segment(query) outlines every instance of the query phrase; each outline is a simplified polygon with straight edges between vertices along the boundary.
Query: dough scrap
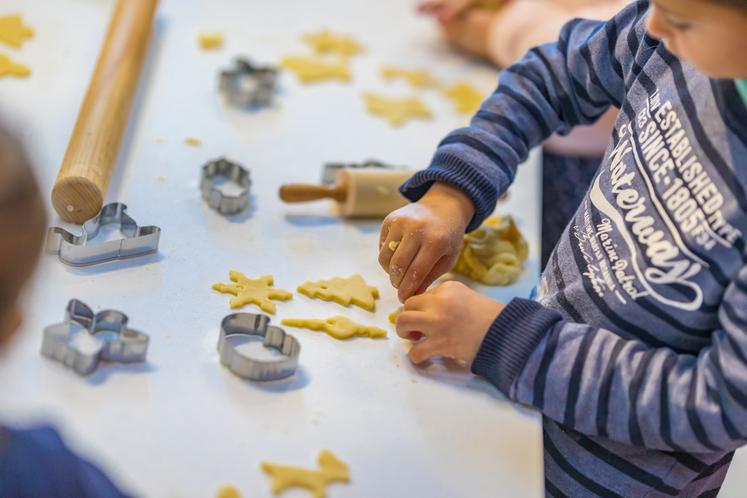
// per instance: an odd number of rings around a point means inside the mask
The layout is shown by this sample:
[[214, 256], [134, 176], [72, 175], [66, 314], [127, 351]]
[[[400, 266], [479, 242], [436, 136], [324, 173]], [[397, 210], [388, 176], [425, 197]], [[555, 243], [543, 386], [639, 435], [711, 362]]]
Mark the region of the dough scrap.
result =
[[326, 486], [333, 481], [346, 483], [350, 481], [349, 467], [328, 450], [322, 450], [318, 457], [319, 470], [310, 470], [305, 468], [262, 462], [261, 469], [271, 477], [271, 492], [276, 496], [288, 488], [297, 487], [305, 488], [312, 492], [314, 498], [323, 498], [327, 497]]
[[28, 26], [24, 26], [22, 16], [15, 14], [0, 16], [0, 42], [15, 48], [21, 48], [26, 38], [31, 38], [34, 34], [34, 30]]
[[455, 111], [459, 113], [475, 113], [485, 99], [485, 96], [471, 85], [467, 83], [457, 83], [444, 90], [444, 94], [451, 99], [452, 99], [455, 105]]
[[428, 119], [432, 118], [432, 112], [421, 99], [416, 97], [408, 98], [390, 98], [368, 92], [363, 94], [363, 97], [367, 107], [367, 111], [372, 114], [382, 116], [393, 126], [397, 126], [401, 125], [410, 119], [419, 118], [424, 119]]
[[325, 320], [315, 319], [285, 319], [280, 322], [284, 325], [299, 328], [304, 328], [316, 331], [322, 331], [336, 339], [342, 340], [351, 338], [355, 336], [375, 338], [382, 338], [387, 336], [387, 332], [380, 328], [361, 325], [343, 316], [335, 316]]
[[380, 296], [377, 287], [369, 286], [359, 274], [355, 274], [347, 278], [335, 277], [328, 280], [323, 280], [316, 282], [305, 282], [297, 288], [298, 292], [311, 298], [319, 298], [326, 301], [333, 301], [343, 306], [355, 305], [369, 311], [374, 311], [375, 307], [375, 300]]
[[280, 65], [284, 68], [294, 72], [302, 83], [310, 83], [327, 80], [338, 80], [346, 82], [351, 81], [351, 76], [348, 68], [345, 63], [337, 62], [328, 62], [314, 57], [294, 56], [289, 56], [282, 59]]
[[248, 304], [254, 304], [267, 313], [274, 314], [276, 310], [276, 305], [272, 300], [278, 300], [285, 301], [292, 298], [292, 293], [281, 289], [272, 288], [274, 280], [272, 275], [266, 275], [256, 279], [250, 279], [240, 272], [231, 269], [229, 276], [233, 284], [216, 283], [211, 287], [216, 291], [236, 296], [230, 300], [230, 305], [233, 309], [242, 307]]
[[394, 251], [399, 247], [400, 243], [400, 241], [390, 241], [388, 245], [389, 250]]
[[309, 44], [316, 53], [321, 54], [336, 53], [344, 57], [356, 55], [364, 51], [364, 47], [361, 45], [350, 36], [334, 34], [328, 30], [323, 30], [316, 33], [307, 34], [303, 36], [303, 41]]
[[227, 485], [220, 488], [216, 494], [216, 498], [241, 498], [241, 495], [237, 488], [233, 486]]
[[4, 55], [0, 54], [0, 77], [6, 76], [27, 77], [31, 74], [30, 68], [24, 65], [15, 63], [10, 59]]
[[410, 70], [394, 66], [382, 66], [380, 71], [383, 78], [389, 80], [400, 78], [407, 80], [412, 85], [418, 88], [434, 88], [439, 86], [439, 82], [426, 71], [421, 69], [414, 70]]
[[388, 319], [391, 324], [396, 324], [396, 321], [399, 315], [404, 311], [404, 307], [399, 307], [398, 309], [392, 312], [388, 315]]
[[198, 42], [200, 46], [203, 50], [214, 50], [220, 48], [223, 44], [224, 38], [222, 34], [218, 32], [214, 32], [210, 33], [201, 33], [198, 37]]
[[199, 147], [202, 143], [200, 139], [195, 137], [186, 137], [184, 141], [185, 144], [189, 146], [195, 147]]
[[486, 285], [510, 285], [517, 280], [523, 269], [523, 263], [527, 260], [529, 246], [511, 216], [503, 217], [497, 216], [488, 219], [480, 228], [464, 237], [461, 251], [455, 266], [454, 271], [465, 275]]

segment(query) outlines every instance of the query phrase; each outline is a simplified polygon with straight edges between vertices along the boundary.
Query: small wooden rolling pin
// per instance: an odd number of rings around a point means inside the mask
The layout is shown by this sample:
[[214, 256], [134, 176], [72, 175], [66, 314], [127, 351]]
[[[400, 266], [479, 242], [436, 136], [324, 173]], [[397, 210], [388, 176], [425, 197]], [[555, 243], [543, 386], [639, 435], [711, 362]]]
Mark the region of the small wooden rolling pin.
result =
[[411, 171], [373, 169], [350, 169], [346, 168], [338, 171], [335, 186], [327, 186], [311, 184], [294, 184], [284, 185], [280, 188], [279, 195], [282, 200], [289, 203], [305, 202], [328, 198], [336, 201], [340, 210], [340, 214], [346, 217], [384, 217], [393, 211], [408, 204], [408, 200], [399, 193], [399, 186], [413, 175]]
[[104, 44], [102, 48], [56, 181], [52, 193], [53, 206], [63, 220], [80, 224], [94, 217], [101, 209], [116, 163], [118, 152], [141, 70], [146, 54], [158, 0], [119, 0], [115, 8]]

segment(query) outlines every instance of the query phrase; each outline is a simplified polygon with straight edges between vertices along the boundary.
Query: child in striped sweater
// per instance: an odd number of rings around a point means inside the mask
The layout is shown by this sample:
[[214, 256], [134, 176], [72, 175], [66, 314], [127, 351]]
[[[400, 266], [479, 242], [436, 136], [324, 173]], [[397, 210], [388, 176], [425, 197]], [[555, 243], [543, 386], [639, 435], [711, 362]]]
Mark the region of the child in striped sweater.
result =
[[[401, 189], [414, 203], [391, 214], [382, 225], [379, 259], [406, 308], [397, 321], [398, 334], [418, 341], [409, 354], [416, 364], [440, 355], [469, 363], [473, 372], [487, 378], [512, 400], [535, 407], [543, 413], [546, 494], [554, 496], [716, 496], [735, 450], [747, 440], [747, 137], [747, 0], [637, 0], [608, 22], [573, 20], [563, 28], [559, 41], [532, 49], [521, 61], [503, 71], [497, 88], [466, 127], [453, 132], [441, 142], [428, 168], [418, 173]], [[529, 150], [554, 132], [566, 132], [577, 125], [594, 121], [612, 104], [620, 109], [603, 162], [541, 277], [536, 301], [516, 298], [504, 306], [452, 281], [425, 291], [437, 277], [450, 269], [457, 257], [464, 231], [474, 230], [493, 211], [497, 197], [506, 190]], [[393, 252], [388, 247], [392, 241], [401, 242]]]

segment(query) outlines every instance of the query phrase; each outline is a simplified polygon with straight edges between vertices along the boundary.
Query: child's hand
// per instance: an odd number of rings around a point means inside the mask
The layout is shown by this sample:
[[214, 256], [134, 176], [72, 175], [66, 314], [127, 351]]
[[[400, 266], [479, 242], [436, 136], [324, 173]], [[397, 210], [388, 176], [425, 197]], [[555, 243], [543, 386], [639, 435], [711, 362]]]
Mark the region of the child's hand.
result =
[[460, 282], [448, 281], [421, 295], [409, 298], [405, 303], [404, 310], [397, 318], [396, 327], [399, 337], [410, 340], [418, 340], [409, 353], [410, 360], [418, 364], [437, 356], [450, 358], [467, 365], [471, 365], [489, 328], [504, 308], [504, 305], [472, 290]]
[[435, 183], [419, 201], [393, 212], [384, 220], [381, 231], [379, 261], [381, 265], [390, 276], [391, 285], [398, 289], [398, 298], [403, 302], [412, 295], [424, 292], [430, 284], [453, 267], [460, 252], [465, 231], [474, 214], [473, 202], [460, 190], [447, 184]]
[[445, 35], [449, 42], [459, 48], [473, 55], [480, 57], [488, 57], [488, 35], [490, 27], [496, 15], [496, 9], [481, 8], [476, 0], [442, 0], [440, 1], [425, 1], [419, 5], [419, 10], [424, 13], [434, 15], [442, 26]]

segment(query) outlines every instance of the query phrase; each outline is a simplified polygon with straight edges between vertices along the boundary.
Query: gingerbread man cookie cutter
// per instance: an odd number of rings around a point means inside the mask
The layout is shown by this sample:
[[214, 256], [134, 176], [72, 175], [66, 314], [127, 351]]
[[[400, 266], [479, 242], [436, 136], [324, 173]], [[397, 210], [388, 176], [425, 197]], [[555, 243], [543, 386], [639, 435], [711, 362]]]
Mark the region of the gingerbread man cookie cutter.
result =
[[[106, 310], [95, 313], [85, 303], [73, 298], [67, 305], [64, 322], [49, 326], [44, 329], [41, 351], [42, 355], [59, 362], [83, 376], [88, 375], [96, 369], [101, 361], [128, 363], [145, 361], [150, 338], [145, 334], [128, 327], [128, 317], [124, 313], [113, 310]], [[78, 333], [87, 334], [91, 340], [88, 345], [78, 343], [74, 338]]]
[[[266, 315], [246, 313], [235, 313], [227, 316], [223, 319], [217, 347], [221, 363], [238, 376], [249, 380], [262, 382], [283, 379], [293, 375], [297, 368], [301, 347], [297, 339], [278, 327], [270, 326], [270, 317]], [[269, 360], [256, 358], [240, 350], [230, 339], [242, 336], [246, 337], [256, 336], [263, 338], [263, 347], [277, 350], [281, 355]]]
[[[112, 203], [104, 206], [97, 216], [86, 222], [82, 226], [82, 235], [75, 235], [60, 227], [53, 227], [48, 230], [46, 245], [46, 251], [50, 254], [56, 254], [62, 262], [70, 266], [88, 266], [116, 260], [144, 256], [158, 251], [161, 229], [156, 226], [147, 226], [141, 227], [126, 213], [127, 207], [124, 203]], [[97, 236], [101, 227], [109, 224], [118, 224], [123, 237], [119, 239], [93, 244], [88, 243]]]
[[[236, 214], [247, 208], [249, 204], [249, 189], [251, 185], [250, 172], [239, 164], [223, 158], [208, 162], [202, 168], [200, 187], [203, 198], [211, 208], [224, 215]], [[237, 194], [225, 194], [218, 186], [218, 181], [230, 181], [239, 187]]]
[[256, 66], [246, 59], [242, 58], [235, 58], [233, 67], [221, 71], [219, 77], [219, 89], [225, 96], [227, 101], [233, 105], [240, 107], [258, 107], [270, 105], [273, 97], [278, 73], [276, 68], [269, 66]]

